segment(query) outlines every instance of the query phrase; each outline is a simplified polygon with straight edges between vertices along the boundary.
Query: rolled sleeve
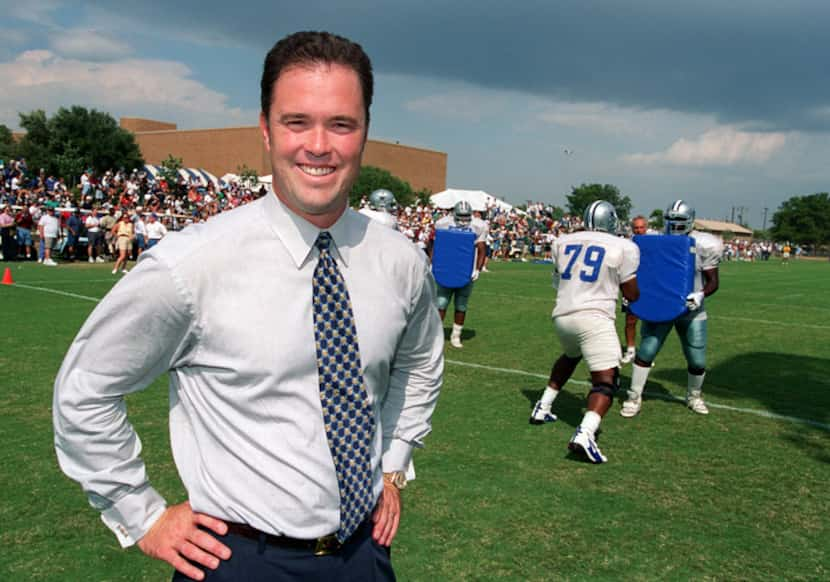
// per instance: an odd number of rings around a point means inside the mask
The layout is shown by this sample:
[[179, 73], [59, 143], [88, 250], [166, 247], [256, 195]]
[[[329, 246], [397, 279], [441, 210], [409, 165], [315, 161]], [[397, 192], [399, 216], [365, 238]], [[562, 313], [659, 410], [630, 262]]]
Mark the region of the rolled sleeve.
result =
[[118, 283], [94, 310], [69, 348], [55, 382], [53, 405], [54, 434], [57, 457], [61, 468], [67, 476], [79, 482], [91, 505], [102, 512], [102, 519], [114, 532], [122, 546], [131, 545], [141, 538], [165, 509], [164, 500], [149, 484], [144, 463], [140, 458], [141, 442], [127, 418], [124, 397], [147, 387], [159, 375], [180, 364], [198, 335], [193, 311], [184, 288], [167, 267], [158, 260], [149, 257], [142, 260], [132, 272]]
[[390, 377], [389, 388], [381, 412], [383, 431], [383, 449], [382, 466], [384, 472], [406, 470], [411, 459], [414, 448], [423, 446], [423, 440], [431, 430], [431, 419], [441, 388], [444, 361], [443, 356], [443, 330], [435, 304], [435, 286], [428, 265], [424, 263], [419, 277], [420, 287], [415, 295], [406, 329], [397, 349]]

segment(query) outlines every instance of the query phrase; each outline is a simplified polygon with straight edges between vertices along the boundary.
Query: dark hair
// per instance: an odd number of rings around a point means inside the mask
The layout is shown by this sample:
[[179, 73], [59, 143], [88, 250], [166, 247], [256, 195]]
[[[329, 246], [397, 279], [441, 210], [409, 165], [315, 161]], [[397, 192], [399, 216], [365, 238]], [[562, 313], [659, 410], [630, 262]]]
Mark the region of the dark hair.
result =
[[339, 64], [351, 68], [357, 73], [361, 85], [367, 126], [369, 121], [369, 112], [373, 95], [373, 75], [371, 61], [360, 45], [340, 36], [328, 32], [302, 31], [287, 36], [276, 43], [266, 56], [261, 81], [261, 110], [267, 119], [270, 113], [273, 87], [283, 70], [294, 65]]

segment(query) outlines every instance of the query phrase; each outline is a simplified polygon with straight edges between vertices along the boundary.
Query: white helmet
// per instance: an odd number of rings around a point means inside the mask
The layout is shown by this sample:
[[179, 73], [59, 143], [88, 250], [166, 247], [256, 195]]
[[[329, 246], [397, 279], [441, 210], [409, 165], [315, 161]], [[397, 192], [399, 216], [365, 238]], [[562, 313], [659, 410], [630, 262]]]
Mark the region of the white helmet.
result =
[[393, 212], [397, 205], [395, 197], [393, 193], [386, 189], [379, 189], [372, 192], [369, 197], [369, 206], [372, 210], [381, 211]]
[[616, 210], [612, 204], [603, 200], [597, 200], [592, 203], [586, 208], [583, 219], [586, 230], [593, 231], [599, 231], [612, 234], [616, 234], [618, 222]]
[[456, 225], [461, 226], [467, 226], [471, 223], [472, 217], [472, 209], [470, 203], [464, 200], [460, 200], [454, 207], [453, 214]]
[[664, 215], [665, 227], [666, 234], [679, 235], [690, 233], [694, 229], [695, 215], [695, 209], [683, 200], [678, 199], [671, 204], [667, 209]]

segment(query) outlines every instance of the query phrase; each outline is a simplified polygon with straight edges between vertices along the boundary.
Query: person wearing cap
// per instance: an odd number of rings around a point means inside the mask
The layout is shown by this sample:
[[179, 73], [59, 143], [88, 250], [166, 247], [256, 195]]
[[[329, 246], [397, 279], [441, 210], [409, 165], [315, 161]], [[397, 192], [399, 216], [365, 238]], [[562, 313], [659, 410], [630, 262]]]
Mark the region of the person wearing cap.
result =
[[167, 228], [159, 221], [156, 213], [151, 213], [148, 219], [148, 222], [146, 226], [147, 234], [147, 248], [150, 249], [154, 247], [167, 233]]
[[112, 212], [108, 204], [105, 204], [101, 212], [100, 223], [100, 227], [103, 234], [104, 252], [111, 258], [117, 255], [114, 242], [113, 228], [117, 221]]
[[[123, 546], [133, 545], [179, 570], [174, 580], [395, 580], [389, 549], [399, 527], [405, 472], [415, 447], [423, 446], [440, 389], [443, 366], [443, 337], [429, 265], [421, 252], [400, 234], [348, 208], [349, 192], [357, 179], [367, 137], [373, 82], [370, 61], [358, 44], [326, 32], [300, 32], [280, 40], [266, 56], [261, 82], [260, 130], [272, 169], [273, 190], [249, 204], [173, 235], [142, 256], [136, 267], [100, 302], [70, 348], [55, 382], [54, 412], [55, 444], [60, 467], [79, 483]], [[124, 398], [167, 372], [170, 377], [170, 442], [188, 500], [170, 506], [150, 484], [136, 433], [128, 421]], [[139, 326], [142, 334], [125, 332]]]

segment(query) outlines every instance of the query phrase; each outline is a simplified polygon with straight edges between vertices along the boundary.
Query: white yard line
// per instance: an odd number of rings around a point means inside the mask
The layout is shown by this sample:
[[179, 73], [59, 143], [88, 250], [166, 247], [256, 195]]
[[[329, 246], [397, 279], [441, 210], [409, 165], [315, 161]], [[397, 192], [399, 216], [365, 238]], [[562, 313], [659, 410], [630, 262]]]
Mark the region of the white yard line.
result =
[[87, 296], [63, 291], [42, 287], [33, 286], [19, 283], [15, 283], [11, 286], [27, 289], [50, 293], [94, 302], [100, 302], [101, 298]]
[[[714, 403], [707, 397], [706, 402], [708, 407], [758, 416], [764, 418], [812, 426], [830, 432], [830, 424], [823, 423], [818, 421], [796, 417], [787, 416], [756, 409], [749, 409]], [[504, 368], [446, 359], [448, 364], [509, 374], [518, 375], [548, 380], [549, 376], [544, 374], [535, 373], [517, 369]], [[652, 393], [645, 390], [644, 395], [650, 398], [672, 401], [684, 402], [684, 399], [670, 395]], [[587, 381], [573, 379], [568, 382], [586, 386], [591, 384]]]
[[114, 275], [109, 278], [95, 279], [85, 279], [81, 281], [71, 281], [73, 280], [66, 281], [44, 280], [36, 280], [26, 281], [26, 284], [32, 285], [33, 284], [46, 284], [46, 283], [54, 285], [77, 285], [89, 283], [108, 282], [112, 282], [117, 281], [116, 276]]

